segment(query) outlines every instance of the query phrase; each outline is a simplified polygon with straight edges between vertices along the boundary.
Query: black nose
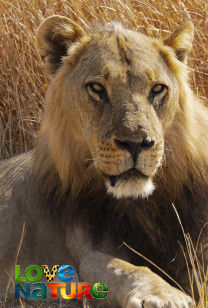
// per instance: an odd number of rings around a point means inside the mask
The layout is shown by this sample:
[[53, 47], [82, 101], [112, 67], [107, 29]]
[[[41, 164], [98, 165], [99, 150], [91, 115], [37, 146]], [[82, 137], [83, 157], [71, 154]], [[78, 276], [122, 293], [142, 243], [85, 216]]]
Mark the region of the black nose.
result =
[[132, 156], [134, 163], [136, 163], [137, 158], [140, 152], [141, 152], [144, 150], [149, 149], [153, 147], [155, 142], [149, 136], [145, 138], [144, 138], [141, 143], [137, 143], [129, 141], [121, 141], [117, 139], [114, 139], [115, 143], [120, 149], [124, 149], [130, 152]]

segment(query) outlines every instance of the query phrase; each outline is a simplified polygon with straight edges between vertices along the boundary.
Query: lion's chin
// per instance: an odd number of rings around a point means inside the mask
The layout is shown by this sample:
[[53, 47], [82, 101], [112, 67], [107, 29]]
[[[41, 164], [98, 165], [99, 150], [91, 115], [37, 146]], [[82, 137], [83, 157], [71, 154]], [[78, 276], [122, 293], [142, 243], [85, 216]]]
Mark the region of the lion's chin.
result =
[[140, 197], [141, 198], [146, 198], [152, 194], [154, 190], [154, 185], [151, 179], [151, 178], [146, 179], [133, 177], [126, 180], [118, 180], [114, 186], [112, 186], [110, 180], [106, 180], [105, 185], [106, 183], [107, 192], [117, 199], [128, 198], [132, 198], [136, 199]]

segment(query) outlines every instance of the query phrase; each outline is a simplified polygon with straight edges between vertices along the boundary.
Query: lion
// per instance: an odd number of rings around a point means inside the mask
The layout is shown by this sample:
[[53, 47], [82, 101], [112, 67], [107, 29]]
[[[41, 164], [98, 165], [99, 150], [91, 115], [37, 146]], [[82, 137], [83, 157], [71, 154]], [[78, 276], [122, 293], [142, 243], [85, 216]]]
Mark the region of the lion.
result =
[[[1, 219], [0, 226], [1, 230], [1, 295], [9, 292], [8, 281], [13, 272], [15, 262], [24, 268], [31, 264], [47, 264], [51, 267], [55, 264], [70, 264], [75, 267], [80, 281], [86, 281], [92, 284], [101, 281], [108, 285], [108, 295], [106, 299], [89, 301], [92, 307], [130, 308], [147, 307], [191, 307], [195, 305], [190, 296], [186, 264], [180, 245], [184, 246], [184, 237], [180, 224], [196, 246], [200, 231], [208, 220], [208, 180], [207, 176], [208, 156], [207, 132], [208, 128], [208, 111], [191, 90], [188, 77], [187, 58], [192, 46], [194, 35], [194, 26], [189, 20], [164, 39], [156, 39], [126, 28], [119, 23], [112, 22], [94, 31], [87, 31], [66, 17], [56, 15], [45, 19], [37, 30], [36, 41], [37, 47], [51, 81], [47, 93], [47, 103], [36, 147], [29, 152], [0, 163]], [[203, 256], [204, 266], [207, 266], [208, 236], [206, 227], [200, 236], [200, 251], [197, 256], [199, 260]], [[156, 268], [127, 247], [125, 243], [149, 259], [182, 286], [183, 291]], [[19, 251], [18, 249], [24, 225], [25, 230]]]

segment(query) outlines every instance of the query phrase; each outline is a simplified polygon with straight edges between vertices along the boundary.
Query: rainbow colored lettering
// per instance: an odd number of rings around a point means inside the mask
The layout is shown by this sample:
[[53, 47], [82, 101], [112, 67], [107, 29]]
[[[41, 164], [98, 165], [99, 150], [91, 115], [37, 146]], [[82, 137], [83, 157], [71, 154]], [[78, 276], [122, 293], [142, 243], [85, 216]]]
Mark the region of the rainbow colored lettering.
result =
[[[61, 265], [63, 266], [54, 265], [51, 272], [51, 274], [47, 265], [37, 266], [39, 265], [31, 265], [26, 268], [25, 272], [25, 276], [21, 277], [21, 270], [20, 265], [15, 265], [15, 298], [19, 299], [21, 296], [27, 299], [45, 299], [49, 297], [52, 299], [56, 299], [60, 297], [68, 300], [76, 298], [82, 300], [84, 297], [88, 299], [103, 299], [107, 297], [108, 288], [106, 284], [101, 282], [96, 283], [92, 286], [86, 282], [70, 282], [74, 277], [74, 270], [72, 266], [68, 265]], [[56, 275], [57, 272], [58, 278], [63, 282], [51, 282]], [[42, 278], [44, 273], [48, 282], [48, 283], [39, 282]], [[71, 290], [67, 293], [66, 289]]]

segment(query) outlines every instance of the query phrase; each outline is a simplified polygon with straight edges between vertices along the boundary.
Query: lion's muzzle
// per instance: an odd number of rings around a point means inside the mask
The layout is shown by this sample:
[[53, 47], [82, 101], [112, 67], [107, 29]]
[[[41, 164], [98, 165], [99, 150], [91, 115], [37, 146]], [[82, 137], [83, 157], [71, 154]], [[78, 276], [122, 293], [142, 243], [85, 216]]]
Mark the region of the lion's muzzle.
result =
[[114, 136], [103, 144], [97, 154], [98, 159], [96, 159], [96, 166], [101, 172], [104, 178], [105, 183], [108, 192], [116, 198], [125, 198], [129, 197], [133, 198], [144, 197], [148, 197], [154, 191], [154, 186], [152, 182], [152, 178], [161, 163], [163, 154], [163, 142], [155, 142], [154, 138], [148, 136], [144, 138], [139, 142], [134, 142], [129, 138], [119, 139]]
[[149, 136], [145, 138], [144, 138], [141, 143], [137, 143], [133, 142], [127, 140], [123, 141], [116, 139], [114, 139], [115, 143], [119, 148], [127, 150], [132, 156], [133, 161], [136, 165], [136, 163], [139, 153], [145, 150], [153, 147], [154, 145], [154, 140]]

